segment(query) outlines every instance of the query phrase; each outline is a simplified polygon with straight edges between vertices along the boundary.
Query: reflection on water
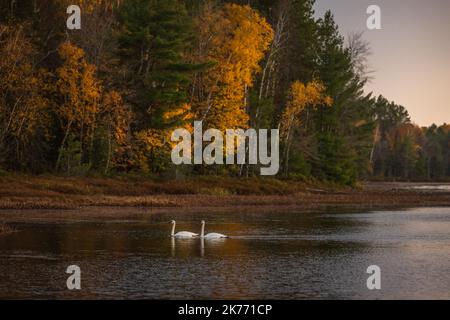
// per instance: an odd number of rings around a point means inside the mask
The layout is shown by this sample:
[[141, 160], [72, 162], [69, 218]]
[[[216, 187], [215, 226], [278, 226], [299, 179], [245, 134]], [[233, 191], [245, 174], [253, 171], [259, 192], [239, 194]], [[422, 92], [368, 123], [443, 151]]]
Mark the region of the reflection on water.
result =
[[[115, 219], [104, 221], [100, 218], [80, 221], [68, 220], [64, 222], [44, 219], [27, 220], [7, 216], [19, 232], [0, 237], [0, 298], [96, 298], [171, 299], [194, 298], [231, 299], [240, 298], [261, 299], [346, 298], [350, 299], [415, 298], [450, 299], [450, 208], [427, 208], [402, 211], [368, 212], [341, 212], [333, 210], [327, 212], [247, 213], [174, 214], [152, 214], [132, 219]], [[200, 219], [206, 219], [210, 231], [228, 234], [231, 238], [211, 241], [198, 239], [182, 240], [169, 238], [171, 219], [176, 219], [179, 230], [200, 231]], [[66, 267], [73, 264], [79, 265], [82, 271], [82, 291], [74, 292], [66, 290]], [[368, 265], [379, 265], [382, 271], [382, 291], [369, 291], [366, 286]]]
[[171, 256], [176, 258], [177, 248], [178, 246], [178, 251], [181, 256], [185, 252], [192, 253], [189, 249], [190, 246], [198, 246], [201, 258], [205, 256], [205, 242], [207, 242], [208, 249], [216, 250], [220, 246], [224, 245], [227, 240], [223, 238], [207, 240], [198, 238], [196, 239], [179, 239], [171, 238]]
[[424, 185], [420, 186], [415, 186], [411, 188], [417, 190], [432, 191], [450, 191], [450, 185]]

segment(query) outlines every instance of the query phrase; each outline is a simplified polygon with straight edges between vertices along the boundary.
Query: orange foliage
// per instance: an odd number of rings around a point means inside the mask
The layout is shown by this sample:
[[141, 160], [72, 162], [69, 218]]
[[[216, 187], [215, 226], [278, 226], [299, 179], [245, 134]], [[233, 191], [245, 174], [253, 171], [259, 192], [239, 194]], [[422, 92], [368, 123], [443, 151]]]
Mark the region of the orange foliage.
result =
[[260, 71], [259, 63], [263, 58], [273, 38], [273, 30], [266, 20], [250, 7], [233, 4], [227, 4], [220, 10], [213, 10], [207, 7], [199, 19], [200, 45], [199, 57], [204, 61], [213, 61], [217, 65], [204, 75], [202, 92], [207, 92], [206, 98], [198, 103], [198, 116], [206, 121], [207, 126], [222, 130], [236, 128], [244, 128], [248, 126], [249, 117], [245, 109], [246, 89], [250, 88], [253, 84], [255, 74]]
[[288, 140], [291, 129], [295, 126], [300, 125], [300, 116], [307, 106], [318, 107], [316, 106], [322, 105], [331, 106], [333, 102], [331, 97], [325, 95], [326, 88], [320, 81], [314, 80], [306, 85], [296, 80], [292, 85], [289, 94], [289, 99], [285, 110], [281, 119], [281, 136], [287, 138]]
[[122, 145], [126, 143], [129, 125], [132, 119], [132, 114], [130, 110], [125, 106], [122, 98], [120, 94], [116, 91], [112, 91], [105, 94], [103, 98], [102, 109], [103, 117], [109, 129], [109, 131], [113, 133], [114, 139], [118, 145]]
[[39, 130], [48, 133], [49, 119], [48, 112], [49, 101], [43, 94], [47, 88], [45, 84], [48, 75], [44, 70], [35, 68], [33, 59], [37, 53], [32, 44], [27, 37], [26, 27], [22, 25], [13, 27], [0, 25], [0, 137], [0, 146], [9, 137], [15, 139], [18, 143], [17, 151], [33, 140]]
[[77, 123], [81, 126], [93, 126], [95, 123], [96, 116], [99, 111], [99, 101], [101, 94], [101, 87], [99, 82], [95, 77], [95, 67], [87, 62], [84, 57], [84, 51], [69, 42], [65, 42], [59, 46], [58, 52], [64, 64], [56, 71], [58, 79], [56, 83], [57, 92], [62, 98], [62, 103], [57, 106], [57, 112], [61, 120], [65, 121], [64, 127], [69, 130], [72, 125]]
[[192, 124], [193, 116], [190, 104], [182, 104], [182, 105], [165, 112], [163, 118], [167, 126], [165, 129], [149, 129], [140, 131], [134, 135], [137, 141], [136, 145], [134, 149], [135, 157], [132, 165], [145, 172], [149, 172], [156, 167], [159, 169], [164, 169], [167, 164], [172, 148], [176, 143], [172, 142], [170, 138], [174, 128], [184, 128], [192, 132], [193, 130]]
[[191, 109], [191, 105], [185, 103], [178, 107], [172, 108], [163, 114], [163, 118], [166, 124], [170, 127], [182, 127], [192, 132], [192, 123], [194, 116]]

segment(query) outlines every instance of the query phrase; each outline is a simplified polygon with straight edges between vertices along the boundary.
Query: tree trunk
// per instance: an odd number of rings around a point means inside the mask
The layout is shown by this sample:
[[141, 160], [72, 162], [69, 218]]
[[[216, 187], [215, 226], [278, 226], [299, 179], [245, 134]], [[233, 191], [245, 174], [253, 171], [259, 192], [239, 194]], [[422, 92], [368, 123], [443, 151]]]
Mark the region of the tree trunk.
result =
[[112, 140], [111, 128], [109, 128], [108, 133], [109, 131], [108, 138], [108, 146], [107, 161], [105, 167], [105, 172], [103, 173], [107, 174], [109, 170], [111, 156], [112, 150], [112, 144], [111, 140]]
[[55, 169], [57, 171], [59, 169], [61, 161], [63, 151], [64, 147], [65, 144], [67, 139], [70, 132], [71, 126], [73, 122], [73, 120], [71, 120], [68, 124], [65, 135], [63, 139], [60, 147], [56, 164]]

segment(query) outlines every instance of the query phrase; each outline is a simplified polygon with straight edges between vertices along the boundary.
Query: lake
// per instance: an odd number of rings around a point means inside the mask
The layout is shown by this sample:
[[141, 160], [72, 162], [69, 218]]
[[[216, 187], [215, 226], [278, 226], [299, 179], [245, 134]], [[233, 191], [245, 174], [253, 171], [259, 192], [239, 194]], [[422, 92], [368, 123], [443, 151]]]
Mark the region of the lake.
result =
[[[0, 217], [8, 217], [8, 223], [16, 228], [18, 232], [0, 236], [0, 298], [13, 299], [212, 299], [450, 299], [450, 208], [421, 208], [395, 211], [374, 211], [331, 209], [319, 212], [221, 212], [202, 214], [182, 213], [154, 213], [133, 217], [116, 218], [62, 219], [39, 218], [39, 211], [34, 211], [32, 220], [3, 210]], [[218, 241], [176, 240], [169, 237], [171, 219], [177, 220], [177, 230], [200, 231], [200, 220], [206, 220], [206, 232], [218, 232], [226, 234], [231, 238]], [[69, 291], [66, 286], [66, 280], [70, 275], [65, 273], [69, 264], [81, 267], [81, 291]], [[371, 264], [381, 267], [381, 290], [368, 290], [366, 283], [369, 276], [366, 272]], [[123, 208], [130, 214], [136, 209]]]

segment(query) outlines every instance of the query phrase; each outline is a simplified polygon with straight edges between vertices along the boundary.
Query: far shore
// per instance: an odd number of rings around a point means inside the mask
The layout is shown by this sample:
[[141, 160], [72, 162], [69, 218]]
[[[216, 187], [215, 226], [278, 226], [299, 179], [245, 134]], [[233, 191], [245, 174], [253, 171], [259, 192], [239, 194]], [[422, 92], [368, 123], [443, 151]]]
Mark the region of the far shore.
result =
[[[115, 216], [126, 207], [141, 208], [143, 212], [156, 212], [174, 210], [186, 212], [223, 211], [236, 209], [258, 211], [309, 210], [339, 207], [372, 209], [450, 206], [450, 187], [439, 190], [433, 190], [433, 183], [381, 182], [367, 182], [356, 188], [343, 187], [324, 183], [309, 183], [294, 181], [282, 181], [271, 179], [208, 178], [159, 181], [142, 178], [72, 178], [48, 176], [8, 175], [0, 177], [0, 215], [10, 212], [27, 214], [30, 209], [56, 210], [67, 213], [75, 209], [88, 215]], [[413, 187], [429, 185], [430, 189]], [[450, 184], [439, 184], [449, 186]]]

